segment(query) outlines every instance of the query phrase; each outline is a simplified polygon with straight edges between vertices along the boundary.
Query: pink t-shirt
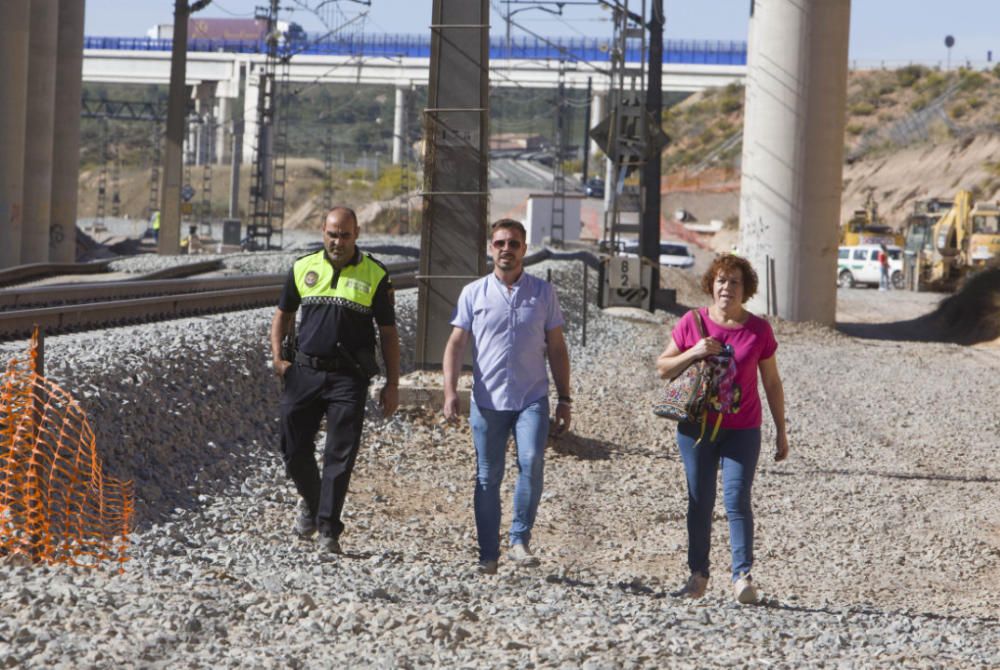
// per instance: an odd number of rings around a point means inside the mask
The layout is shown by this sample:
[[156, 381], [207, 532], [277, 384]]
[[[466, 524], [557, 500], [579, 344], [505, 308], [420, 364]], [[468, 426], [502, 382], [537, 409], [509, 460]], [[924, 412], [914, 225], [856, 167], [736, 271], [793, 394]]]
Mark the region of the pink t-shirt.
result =
[[[758, 362], [772, 357], [778, 347], [771, 326], [766, 320], [751, 314], [745, 323], [734, 329], [724, 328], [713, 322], [708, 315], [708, 308], [700, 308], [699, 312], [708, 335], [725, 345], [731, 345], [734, 354], [731, 361], [724, 357], [709, 357], [723, 371], [719, 386], [719, 396], [712, 401], [716, 411], [708, 411], [708, 425], [714, 425], [720, 412], [722, 416], [721, 428], [744, 429], [761, 427], [762, 413], [757, 381]], [[695, 345], [701, 338], [694, 316], [689, 312], [683, 316], [673, 330], [672, 338], [681, 351], [685, 351]]]

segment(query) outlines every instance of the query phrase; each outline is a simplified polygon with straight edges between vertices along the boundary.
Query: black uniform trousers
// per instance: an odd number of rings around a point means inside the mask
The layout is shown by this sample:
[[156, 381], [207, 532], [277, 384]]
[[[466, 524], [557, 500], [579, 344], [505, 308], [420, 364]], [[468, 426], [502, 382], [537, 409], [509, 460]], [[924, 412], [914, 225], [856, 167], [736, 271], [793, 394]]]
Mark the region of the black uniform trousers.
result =
[[[326, 372], [294, 362], [284, 374], [284, 386], [280, 403], [282, 431], [282, 448], [286, 471], [317, 521], [322, 534], [338, 537], [345, 528], [340, 518], [359, 447], [368, 391], [368, 380], [346, 371]], [[327, 431], [321, 471], [317, 466], [315, 454], [315, 438], [324, 414], [327, 420]]]

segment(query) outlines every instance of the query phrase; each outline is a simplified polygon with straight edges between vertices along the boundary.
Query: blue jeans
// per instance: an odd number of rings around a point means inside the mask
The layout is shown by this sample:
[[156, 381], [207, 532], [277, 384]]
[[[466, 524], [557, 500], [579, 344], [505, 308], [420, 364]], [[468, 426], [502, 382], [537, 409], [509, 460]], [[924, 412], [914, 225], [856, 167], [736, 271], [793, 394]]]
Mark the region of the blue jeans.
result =
[[501, 514], [500, 487], [504, 475], [506, 446], [512, 432], [515, 440], [519, 473], [514, 492], [512, 521], [509, 537], [510, 544], [528, 544], [543, 488], [544, 453], [549, 427], [549, 402], [546, 396], [519, 411], [504, 411], [481, 409], [473, 401], [470, 408], [470, 421], [477, 460], [477, 468], [474, 507], [481, 561], [497, 560], [500, 554], [499, 537]]
[[688, 532], [688, 563], [690, 570], [708, 576], [712, 518], [716, 497], [718, 471], [721, 461], [724, 501], [729, 526], [733, 580], [737, 579], [741, 573], [749, 574], [753, 563], [753, 545], [754, 533], [751, 494], [753, 480], [760, 452], [761, 442], [760, 428], [721, 430], [714, 441], [705, 437], [696, 445], [701, 425], [683, 423], [678, 425], [677, 439], [686, 474], [688, 490], [687, 528]]

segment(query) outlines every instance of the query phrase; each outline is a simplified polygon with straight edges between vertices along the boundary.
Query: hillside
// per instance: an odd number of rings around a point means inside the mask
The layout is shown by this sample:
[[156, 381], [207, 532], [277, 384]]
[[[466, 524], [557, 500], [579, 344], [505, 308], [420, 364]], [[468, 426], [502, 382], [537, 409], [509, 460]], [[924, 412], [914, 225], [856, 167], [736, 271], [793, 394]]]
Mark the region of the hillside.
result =
[[[992, 158], [1000, 146], [1000, 67], [985, 72], [961, 69], [946, 73], [916, 65], [894, 70], [855, 71], [849, 75], [848, 91], [842, 221], [862, 205], [869, 192], [873, 193], [890, 225], [901, 226], [911, 210], [914, 199], [932, 196], [951, 198], [959, 187], [972, 190], [978, 198], [995, 199], [1000, 191], [1000, 162]], [[729, 194], [710, 198], [713, 219], [738, 215], [738, 173], [742, 146], [743, 88], [732, 85], [690, 97], [665, 113], [665, 128], [674, 140], [662, 156], [668, 184], [701, 180], [702, 185]], [[668, 187], [669, 212], [681, 206], [705, 221], [690, 187], [678, 193]]]

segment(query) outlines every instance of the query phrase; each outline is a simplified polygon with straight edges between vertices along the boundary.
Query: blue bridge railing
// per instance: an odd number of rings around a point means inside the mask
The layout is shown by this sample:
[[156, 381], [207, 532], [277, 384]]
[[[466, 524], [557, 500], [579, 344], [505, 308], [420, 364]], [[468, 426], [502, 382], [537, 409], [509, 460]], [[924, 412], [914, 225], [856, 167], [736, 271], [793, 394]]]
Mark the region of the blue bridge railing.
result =
[[[365, 57], [407, 57], [426, 58], [430, 56], [430, 37], [422, 35], [363, 35], [357, 34], [313, 42], [305, 41], [282, 44], [280, 48], [284, 54], [335, 55]], [[520, 36], [512, 39], [508, 46], [503, 38], [490, 39], [490, 59], [555, 60], [562, 58], [572, 61], [605, 62], [609, 60], [609, 40], [598, 38], [560, 38], [544, 39]], [[739, 41], [666, 40], [664, 48], [663, 62], [681, 64], [746, 65], [747, 43]], [[84, 49], [104, 49], [124, 51], [170, 51], [172, 39], [121, 37], [85, 37]], [[267, 49], [262, 40], [228, 40], [194, 39], [189, 41], [188, 51], [199, 52], [262, 53]], [[638, 61], [640, 56], [638, 48], [626, 52], [626, 59], [633, 62]]]

